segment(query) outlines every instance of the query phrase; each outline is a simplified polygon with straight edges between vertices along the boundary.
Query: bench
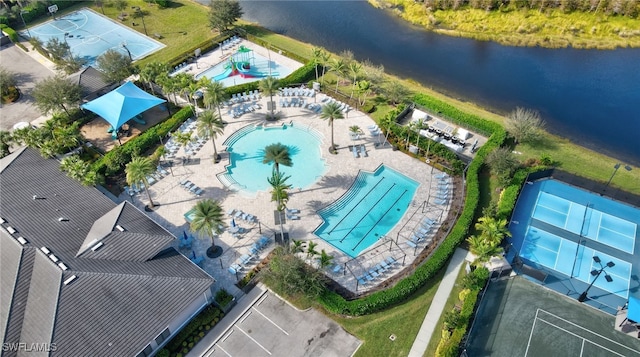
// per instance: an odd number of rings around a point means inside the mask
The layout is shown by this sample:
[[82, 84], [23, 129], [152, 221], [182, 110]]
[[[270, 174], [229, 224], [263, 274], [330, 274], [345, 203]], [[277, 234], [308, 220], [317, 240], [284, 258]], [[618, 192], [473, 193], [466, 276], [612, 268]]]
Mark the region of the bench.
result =
[[117, 16], [117, 17], [120, 21], [124, 21], [125, 20], [127, 15], [123, 13]]
[[162, 35], [158, 33], [154, 33], [153, 36], [157, 39], [162, 39], [163, 37]]

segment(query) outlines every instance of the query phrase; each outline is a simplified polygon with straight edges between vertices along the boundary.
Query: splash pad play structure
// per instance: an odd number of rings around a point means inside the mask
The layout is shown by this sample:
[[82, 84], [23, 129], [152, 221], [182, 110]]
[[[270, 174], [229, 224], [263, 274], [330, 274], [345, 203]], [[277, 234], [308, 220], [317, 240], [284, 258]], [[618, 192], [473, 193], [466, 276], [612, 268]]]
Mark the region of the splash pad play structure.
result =
[[240, 46], [237, 52], [230, 57], [224, 64], [224, 70], [222, 73], [212, 76], [211, 78], [216, 81], [221, 81], [229, 77], [238, 75], [243, 78], [260, 78], [270, 76], [279, 77], [279, 72], [269, 71], [270, 62], [265, 66], [256, 65], [255, 56], [252, 50], [244, 46]]

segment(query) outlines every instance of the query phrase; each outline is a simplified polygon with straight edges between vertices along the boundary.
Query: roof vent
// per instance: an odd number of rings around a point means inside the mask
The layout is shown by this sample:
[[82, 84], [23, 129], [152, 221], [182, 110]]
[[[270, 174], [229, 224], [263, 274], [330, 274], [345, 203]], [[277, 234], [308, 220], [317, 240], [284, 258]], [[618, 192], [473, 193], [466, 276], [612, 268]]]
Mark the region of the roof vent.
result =
[[73, 275], [67, 279], [63, 282], [65, 286], [69, 284], [76, 279], [77, 279], [77, 276], [75, 275]]
[[23, 245], [27, 244], [29, 242], [26, 239], [20, 236], [20, 237], [17, 238], [18, 242], [19, 242]]
[[125, 230], [122, 226], [118, 225], [114, 226], [117, 227], [115, 228], [122, 232], [126, 231]]
[[58, 218], [58, 221], [61, 222], [65, 222], [69, 221], [69, 219], [64, 217], [62, 217]]
[[99, 243], [92, 247], [91, 250], [95, 252], [97, 250], [104, 245], [102, 244], [104, 243], [100, 242]]
[[59, 262], [58, 265], [62, 270], [66, 271], [68, 268], [63, 262]]
[[12, 234], [16, 233], [16, 231], [13, 227], [9, 226], [5, 228], [7, 229], [7, 231]]
[[4, 224], [6, 221], [2, 218], [0, 216], [0, 224]]
[[33, 195], [33, 200], [43, 200], [46, 198], [44, 197], [40, 197], [36, 195]]
[[58, 262], [59, 259], [53, 254], [49, 254], [49, 258], [54, 262]]
[[40, 248], [42, 252], [46, 253], [44, 254], [49, 254], [50, 252], [51, 251], [47, 248], [43, 246], [43, 247]]

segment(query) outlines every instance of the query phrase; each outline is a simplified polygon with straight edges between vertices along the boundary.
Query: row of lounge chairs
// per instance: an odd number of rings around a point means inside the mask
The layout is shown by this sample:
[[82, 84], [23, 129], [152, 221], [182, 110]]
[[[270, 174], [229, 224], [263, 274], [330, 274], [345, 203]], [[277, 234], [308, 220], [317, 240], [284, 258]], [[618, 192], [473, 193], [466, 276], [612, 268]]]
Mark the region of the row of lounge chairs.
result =
[[232, 94], [231, 98], [227, 103], [228, 106], [239, 103], [250, 101], [256, 101], [260, 99], [260, 94], [258, 90], [254, 90], [248, 92]]
[[368, 157], [368, 152], [367, 152], [365, 144], [359, 144], [361, 145], [356, 145], [350, 146], [350, 150], [352, 151], [353, 155], [355, 158], [364, 157]]
[[279, 92], [278, 90], [280, 96], [288, 97], [292, 96], [297, 97], [314, 97], [316, 94], [315, 90], [301, 87], [296, 88], [292, 88], [286, 87], [288, 88], [279, 88]]
[[434, 202], [439, 205], [446, 205], [448, 201], [450, 195], [451, 189], [451, 180], [449, 176], [444, 173], [434, 176], [438, 179], [437, 189]]
[[390, 270], [396, 262], [396, 259], [392, 257], [388, 257], [383, 259], [378, 263], [373, 266], [367, 271], [356, 278], [360, 286], [361, 285], [366, 285], [371, 282], [381, 277], [383, 277], [387, 270]]
[[256, 103], [244, 103], [230, 109], [227, 113], [234, 118], [238, 118], [239, 117], [246, 113], [253, 112], [262, 108], [261, 107], [260, 105]]
[[281, 98], [279, 102], [280, 106], [283, 107], [306, 107], [307, 105], [306, 101], [303, 99], [295, 98], [291, 98], [290, 102], [289, 99], [285, 98]]
[[372, 136], [377, 136], [381, 134], [382, 133], [378, 125], [371, 125], [367, 127], [367, 128]]
[[233, 37], [223, 41], [221, 45], [222, 50], [228, 50], [241, 43], [243, 39], [237, 36], [233, 36]]
[[250, 252], [255, 255], [257, 255], [258, 254], [270, 244], [270, 240], [269, 238], [265, 236], [261, 236], [250, 248]]
[[429, 244], [431, 239], [428, 236], [436, 222], [426, 216], [420, 223], [418, 227], [416, 228], [407, 242], [408, 246], [415, 249], [420, 244], [425, 241]]
[[234, 219], [241, 219], [246, 222], [251, 223], [256, 223], [258, 219], [257, 218], [257, 217], [251, 214], [243, 212], [242, 210], [230, 209], [227, 213], [228, 215]]
[[346, 114], [348, 111], [352, 109], [349, 105], [340, 101], [338, 101], [328, 96], [326, 96], [322, 101], [322, 102], [327, 104], [332, 103], [336, 103], [339, 105], [339, 109], [344, 113]]
[[204, 190], [200, 188], [192, 182], [186, 179], [183, 180], [179, 182], [179, 183], [181, 187], [197, 196], [200, 196], [204, 191]]
[[287, 219], [292, 220], [298, 220], [301, 218], [297, 215], [300, 213], [300, 210], [296, 209], [286, 209], [285, 211]]
[[[161, 166], [157, 166], [157, 168], [155, 172], [151, 174], [146, 177], [147, 181], [150, 186], [161, 180], [163, 178], [169, 175], [169, 172]], [[129, 196], [133, 196], [138, 194], [145, 189], [145, 184], [141, 182], [136, 184], [135, 183], [130, 186], [125, 186], [124, 189]]]

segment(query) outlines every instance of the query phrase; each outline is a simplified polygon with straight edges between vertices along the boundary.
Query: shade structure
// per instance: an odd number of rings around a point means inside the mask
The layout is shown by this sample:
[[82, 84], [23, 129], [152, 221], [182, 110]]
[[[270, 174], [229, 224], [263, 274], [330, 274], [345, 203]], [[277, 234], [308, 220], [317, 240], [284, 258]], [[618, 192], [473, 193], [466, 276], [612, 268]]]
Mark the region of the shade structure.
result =
[[638, 323], [640, 323], [640, 298], [638, 298], [630, 296], [629, 299], [628, 303], [627, 318]]
[[153, 107], [167, 101], [149, 94], [139, 88], [131, 82], [126, 83], [106, 94], [96, 99], [81, 106], [84, 109], [90, 110], [106, 120], [113, 128], [117, 130], [125, 123], [137, 115]]

